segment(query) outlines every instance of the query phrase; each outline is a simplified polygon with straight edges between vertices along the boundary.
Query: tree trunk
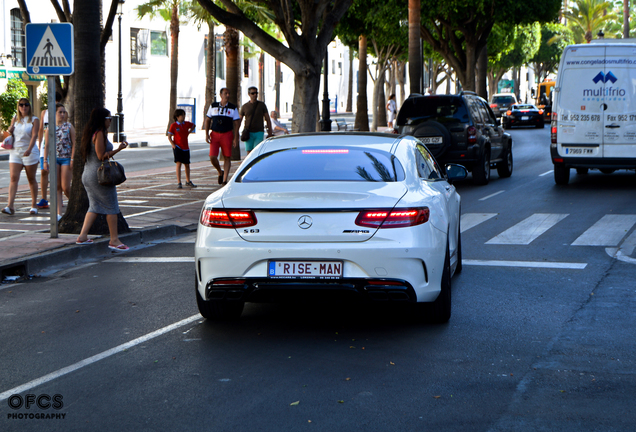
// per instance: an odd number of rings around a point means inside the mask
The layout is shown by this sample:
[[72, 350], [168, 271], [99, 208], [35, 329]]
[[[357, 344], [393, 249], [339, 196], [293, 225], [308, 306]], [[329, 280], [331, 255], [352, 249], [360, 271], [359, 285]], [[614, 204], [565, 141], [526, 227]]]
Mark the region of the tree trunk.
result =
[[422, 71], [422, 58], [420, 33], [421, 13], [420, 8], [421, 0], [408, 0], [408, 30], [409, 40], [408, 55], [409, 69], [410, 93], [422, 93], [421, 85]]
[[205, 103], [203, 112], [204, 120], [209, 107], [215, 99], [216, 91], [216, 48], [215, 25], [213, 20], [209, 20], [207, 23], [209, 28], [208, 37], [208, 43], [206, 57], [206, 61], [207, 65], [206, 72]]
[[[226, 86], [230, 92], [229, 99], [230, 102], [240, 107], [239, 84], [241, 69], [239, 63], [240, 59], [239, 54], [239, 33], [235, 28], [227, 27], [224, 33], [224, 43], [226, 55], [227, 70], [226, 73]], [[232, 147], [232, 160], [240, 160], [240, 148], [236, 147]]]
[[354, 54], [353, 49], [349, 48], [349, 66], [348, 85], [348, 89], [346, 107], [346, 112], [353, 112], [352, 106], [353, 92], [353, 64]]
[[357, 107], [354, 127], [360, 131], [369, 131], [368, 111], [367, 92], [367, 37], [363, 35], [359, 37], [359, 60], [358, 83]]
[[[88, 2], [83, 0], [76, 0], [74, 4], [74, 11], [75, 69], [75, 112], [76, 144], [79, 148], [83, 131], [93, 109], [104, 106], [102, 63], [100, 52], [101, 13], [102, 7], [101, 0]], [[59, 233], [79, 233], [83, 224], [85, 215], [89, 206], [88, 198], [81, 179], [85, 163], [81, 156], [81, 151], [76, 151], [73, 163], [71, 194], [65, 214], [59, 224]], [[88, 233], [93, 234], [105, 234], [109, 232], [104, 214], [99, 216]], [[118, 218], [118, 233], [130, 232], [128, 225], [120, 212]]]
[[[388, 126], [387, 121], [386, 98], [386, 94], [384, 90], [385, 83], [386, 83], [385, 71], [379, 75], [375, 84], [374, 91], [374, 98], [377, 99], [374, 105], [376, 107], [377, 115], [378, 116], [374, 115], [374, 122], [377, 116], [376, 128], [373, 130], [377, 130], [378, 125], [383, 126], [383, 127]], [[376, 87], [377, 89], [377, 95], [376, 92]]]
[[405, 88], [405, 71], [406, 63], [398, 60], [397, 63], [397, 76], [396, 76], [400, 91], [400, 97], [398, 106], [398, 112], [401, 105], [404, 101], [406, 97]]
[[487, 81], [487, 77], [488, 55], [487, 46], [485, 46], [479, 54], [478, 59], [478, 63], [477, 68], [478, 72], [477, 93], [479, 96], [487, 100], [488, 100]]
[[623, 38], [625, 39], [629, 38], [629, 0], [623, 0]]
[[313, 73], [309, 71], [305, 74], [295, 74], [295, 90], [292, 108], [293, 115], [292, 120], [292, 132], [307, 131], [316, 131], [317, 118], [319, 118], [319, 99], [320, 66]]
[[177, 90], [178, 68], [178, 45], [180, 28], [179, 27], [179, 3], [175, 0], [172, 5], [170, 26], [171, 36], [171, 56], [170, 77], [169, 114], [166, 129], [166, 133], [168, 132], [170, 125], [173, 121], [173, 117], [177, 104]]

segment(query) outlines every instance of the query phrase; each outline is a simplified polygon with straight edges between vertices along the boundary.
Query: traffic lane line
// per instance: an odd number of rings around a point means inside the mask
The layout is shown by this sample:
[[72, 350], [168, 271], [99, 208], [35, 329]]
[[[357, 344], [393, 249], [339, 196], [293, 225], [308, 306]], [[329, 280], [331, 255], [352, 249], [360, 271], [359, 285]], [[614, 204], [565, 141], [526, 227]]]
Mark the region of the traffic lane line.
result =
[[498, 195], [506, 191], [502, 190], [492, 194], [479, 199], [479, 201], [483, 201]]
[[531, 268], [542, 268], [565, 269], [584, 270], [588, 263], [577, 263], [555, 262], [546, 262], [542, 261], [538, 262], [528, 261], [481, 260], [476, 260], [462, 259], [462, 265], [485, 266], [514, 267]]
[[44, 384], [75, 371], [126, 350], [140, 344], [148, 341], [203, 318], [199, 313], [192, 316], [125, 343], [75, 363], [71, 365], [53, 372], [19, 386], [0, 393], [0, 402], [4, 401], [14, 394], [22, 393], [40, 385]]

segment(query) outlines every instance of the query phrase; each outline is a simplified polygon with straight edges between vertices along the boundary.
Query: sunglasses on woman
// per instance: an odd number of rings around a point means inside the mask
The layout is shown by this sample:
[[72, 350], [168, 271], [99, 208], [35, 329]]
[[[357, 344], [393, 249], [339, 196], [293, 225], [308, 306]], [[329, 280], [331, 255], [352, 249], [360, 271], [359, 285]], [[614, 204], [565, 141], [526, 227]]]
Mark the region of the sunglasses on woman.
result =
[[31, 105], [28, 103], [20, 103], [19, 106], [22, 107], [28, 107]]

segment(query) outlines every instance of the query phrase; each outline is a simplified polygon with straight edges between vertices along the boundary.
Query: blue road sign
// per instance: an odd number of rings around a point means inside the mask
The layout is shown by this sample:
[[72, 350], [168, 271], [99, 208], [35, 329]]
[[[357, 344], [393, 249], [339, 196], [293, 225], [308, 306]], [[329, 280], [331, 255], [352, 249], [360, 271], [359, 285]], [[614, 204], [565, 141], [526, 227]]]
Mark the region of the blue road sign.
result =
[[74, 35], [72, 23], [57, 23], [37, 24], [31, 23], [26, 25], [26, 50], [27, 74], [52, 75], [71, 75], [74, 71]]

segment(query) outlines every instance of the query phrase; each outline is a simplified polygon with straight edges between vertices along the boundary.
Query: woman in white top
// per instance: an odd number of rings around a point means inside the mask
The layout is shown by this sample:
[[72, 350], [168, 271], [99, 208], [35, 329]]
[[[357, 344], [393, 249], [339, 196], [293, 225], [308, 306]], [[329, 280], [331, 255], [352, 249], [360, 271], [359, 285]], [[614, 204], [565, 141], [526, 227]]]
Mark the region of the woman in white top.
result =
[[388, 120], [387, 124], [389, 128], [393, 128], [396, 115], [397, 115], [397, 107], [395, 98], [395, 94], [391, 94], [387, 103], [386, 106], [388, 116]]
[[33, 114], [29, 99], [22, 98], [18, 100], [17, 114], [12, 120], [11, 125], [8, 130], [14, 137], [14, 148], [10, 152], [9, 160], [10, 180], [8, 202], [7, 207], [2, 210], [2, 213], [13, 215], [15, 212], [14, 204], [21, 172], [23, 167], [25, 169], [30, 189], [32, 201], [32, 206], [30, 210], [31, 215], [37, 214], [36, 202], [38, 190], [38, 184], [36, 179], [37, 167], [39, 160], [39, 151], [37, 146], [35, 145], [39, 129], [39, 120]]

